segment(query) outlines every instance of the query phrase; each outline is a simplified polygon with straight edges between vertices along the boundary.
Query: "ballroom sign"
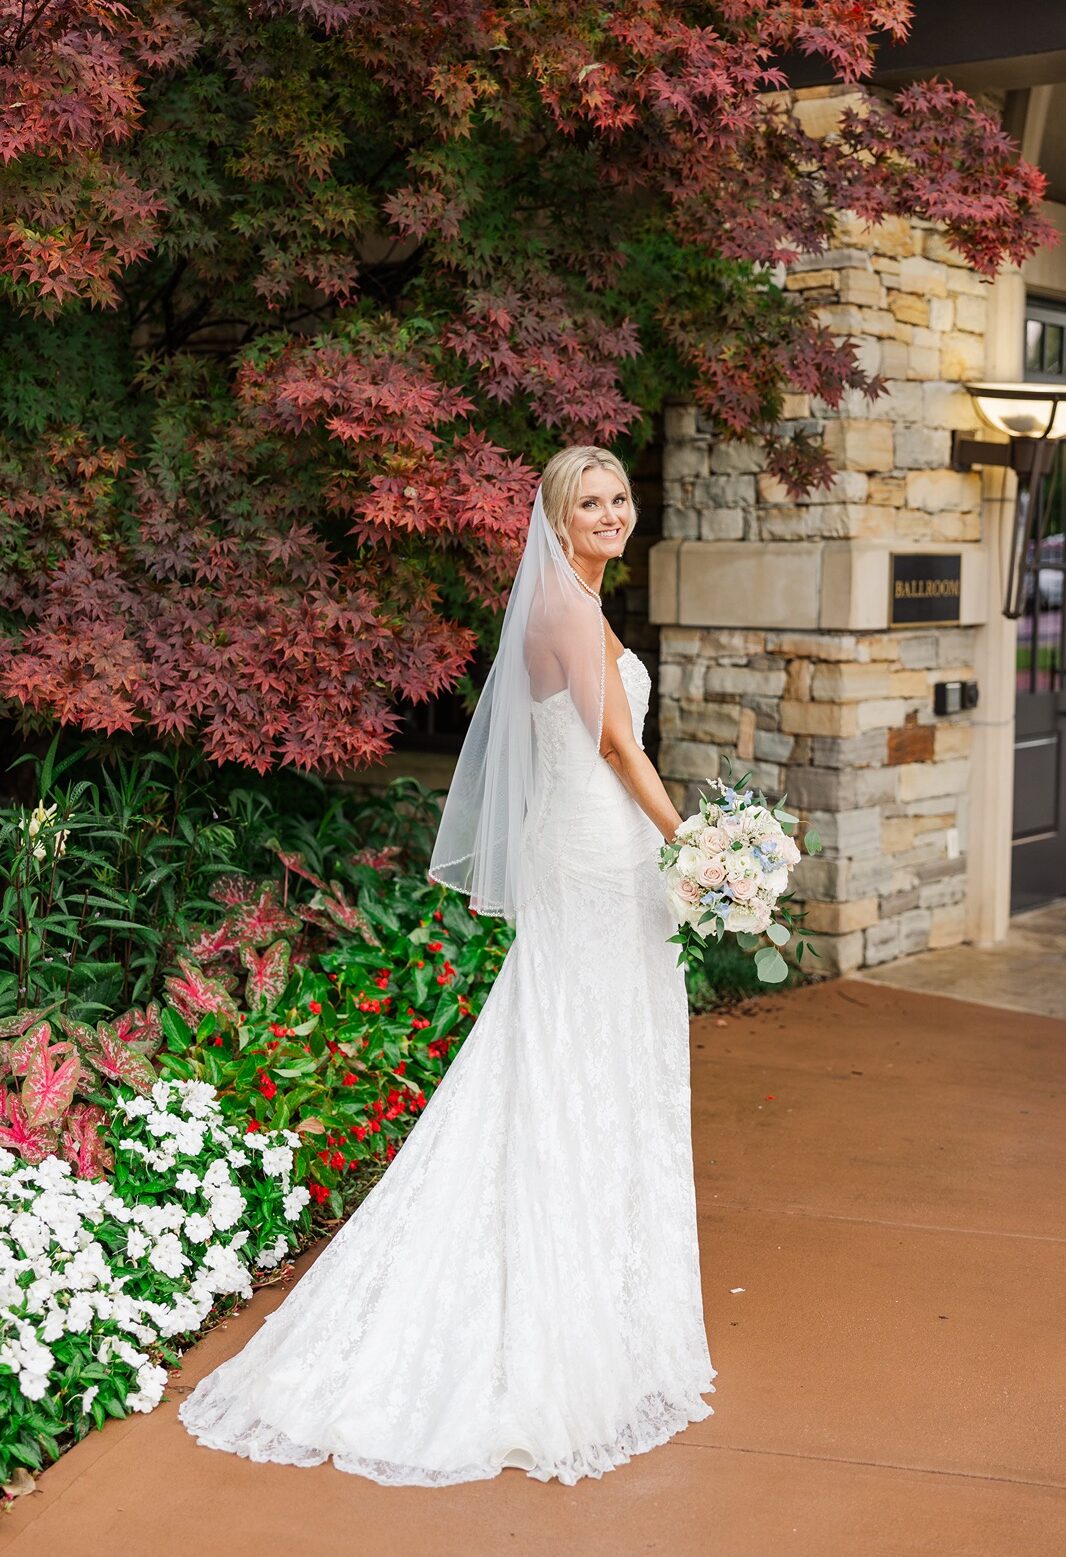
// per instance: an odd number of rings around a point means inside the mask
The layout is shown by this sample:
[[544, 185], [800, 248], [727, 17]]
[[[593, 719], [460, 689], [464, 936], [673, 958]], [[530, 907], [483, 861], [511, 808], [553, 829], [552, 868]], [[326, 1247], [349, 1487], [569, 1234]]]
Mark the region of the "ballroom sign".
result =
[[950, 624], [960, 622], [961, 584], [961, 554], [892, 553], [890, 557], [890, 587], [889, 620], [891, 626]]

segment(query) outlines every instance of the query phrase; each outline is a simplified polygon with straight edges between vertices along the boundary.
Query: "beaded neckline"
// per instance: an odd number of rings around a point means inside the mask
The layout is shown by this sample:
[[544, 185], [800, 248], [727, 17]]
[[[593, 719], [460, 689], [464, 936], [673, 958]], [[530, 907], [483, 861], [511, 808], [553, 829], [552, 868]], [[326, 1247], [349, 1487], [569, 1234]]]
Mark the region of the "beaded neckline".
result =
[[567, 561], [566, 565], [576, 581], [585, 593], [598, 603], [602, 605], [601, 595], [584, 581], [573, 566]]

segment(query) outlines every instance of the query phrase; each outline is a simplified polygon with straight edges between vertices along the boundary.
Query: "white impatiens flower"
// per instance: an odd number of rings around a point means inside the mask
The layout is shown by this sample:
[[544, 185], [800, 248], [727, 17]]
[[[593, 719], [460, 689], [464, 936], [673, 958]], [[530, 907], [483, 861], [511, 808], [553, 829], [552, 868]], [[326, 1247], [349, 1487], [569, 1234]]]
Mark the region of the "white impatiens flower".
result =
[[151, 1241], [139, 1227], [131, 1227], [127, 1233], [126, 1246], [127, 1255], [131, 1260], [138, 1261], [148, 1252], [151, 1246]]
[[260, 1268], [269, 1269], [275, 1268], [287, 1251], [289, 1246], [289, 1241], [285, 1234], [280, 1234], [272, 1245], [261, 1251], [256, 1263]]
[[168, 1233], [162, 1235], [157, 1241], [149, 1256], [149, 1264], [162, 1274], [174, 1277], [181, 1275], [183, 1268], [191, 1264], [189, 1257], [185, 1255], [178, 1237], [173, 1233]]
[[126, 1397], [126, 1404], [129, 1409], [140, 1412], [149, 1412], [160, 1402], [167, 1380], [167, 1371], [163, 1367], [146, 1363], [139, 1368], [137, 1374], [138, 1389]]
[[[159, 1079], [148, 1097], [117, 1096], [113, 1112], [118, 1123], [115, 1179], [78, 1179], [67, 1162], [55, 1156], [33, 1165], [0, 1148], [0, 1362], [26, 1403], [53, 1395], [63, 1403], [66, 1426], [75, 1427], [99, 1405], [100, 1383], [70, 1392], [60, 1377], [89, 1363], [107, 1368], [110, 1389], [130, 1410], [149, 1411], [160, 1401], [167, 1379], [157, 1348], [171, 1336], [194, 1336], [222, 1301], [251, 1296], [253, 1270], [273, 1268], [289, 1248], [290, 1238], [281, 1233], [262, 1249], [260, 1226], [295, 1220], [309, 1200], [306, 1187], [292, 1188], [293, 1147], [300, 1144], [295, 1132], [262, 1132], [251, 1149], [241, 1129], [226, 1124], [214, 1089], [203, 1082]], [[250, 1202], [256, 1205], [255, 1225], [247, 1225]], [[255, 1201], [243, 1191], [254, 1186]]]
[[185, 1236], [195, 1243], [206, 1243], [213, 1235], [215, 1231], [215, 1226], [211, 1217], [200, 1213], [192, 1213], [185, 1218], [184, 1227]]
[[269, 1147], [262, 1152], [262, 1163], [264, 1172], [273, 1177], [284, 1177], [291, 1173], [293, 1158], [292, 1150], [286, 1146]]
[[29, 1212], [24, 1212], [15, 1216], [10, 1225], [10, 1233], [30, 1257], [41, 1254], [47, 1249], [50, 1241], [48, 1227], [37, 1216]]
[[209, 1083], [189, 1079], [174, 1083], [180, 1095], [185, 1113], [192, 1118], [207, 1118], [211, 1113], [219, 1114], [215, 1090]]
[[309, 1202], [310, 1198], [309, 1190], [301, 1185], [290, 1190], [286, 1195], [283, 1201], [283, 1214], [287, 1220], [295, 1220]]
[[153, 1104], [149, 1099], [139, 1095], [131, 1098], [123, 1098], [116, 1100], [115, 1109], [127, 1119], [146, 1117], [153, 1111]]

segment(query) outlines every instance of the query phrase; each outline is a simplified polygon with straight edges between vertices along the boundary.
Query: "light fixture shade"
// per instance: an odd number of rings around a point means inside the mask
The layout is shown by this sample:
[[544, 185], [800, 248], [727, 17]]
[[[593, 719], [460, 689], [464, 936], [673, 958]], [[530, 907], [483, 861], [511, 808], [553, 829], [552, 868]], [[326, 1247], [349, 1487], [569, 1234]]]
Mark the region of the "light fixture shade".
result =
[[983, 420], [994, 429], [1011, 437], [1059, 439], [1066, 436], [1066, 386], [1031, 383], [980, 383], [966, 385]]

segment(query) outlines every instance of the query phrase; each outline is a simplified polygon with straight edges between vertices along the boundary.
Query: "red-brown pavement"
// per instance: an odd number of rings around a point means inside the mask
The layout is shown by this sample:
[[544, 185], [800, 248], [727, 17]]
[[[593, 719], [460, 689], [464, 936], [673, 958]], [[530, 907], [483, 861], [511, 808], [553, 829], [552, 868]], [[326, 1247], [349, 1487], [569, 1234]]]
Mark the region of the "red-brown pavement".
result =
[[850, 979], [765, 997], [726, 1017], [693, 1022], [693, 1123], [706, 1319], [717, 1376], [713, 1416], [601, 1479], [566, 1488], [507, 1470], [494, 1480], [450, 1489], [383, 1488], [325, 1465], [311, 1470], [259, 1465], [198, 1447], [176, 1421], [176, 1403], [196, 1379], [237, 1348], [282, 1295], [269, 1289], [189, 1353], [166, 1405], [93, 1434], [48, 1471], [0, 1522], [2, 1557], [590, 1557], [1057, 1557], [1066, 1555], [1066, 1134], [1063, 1112], [1066, 1022]]

